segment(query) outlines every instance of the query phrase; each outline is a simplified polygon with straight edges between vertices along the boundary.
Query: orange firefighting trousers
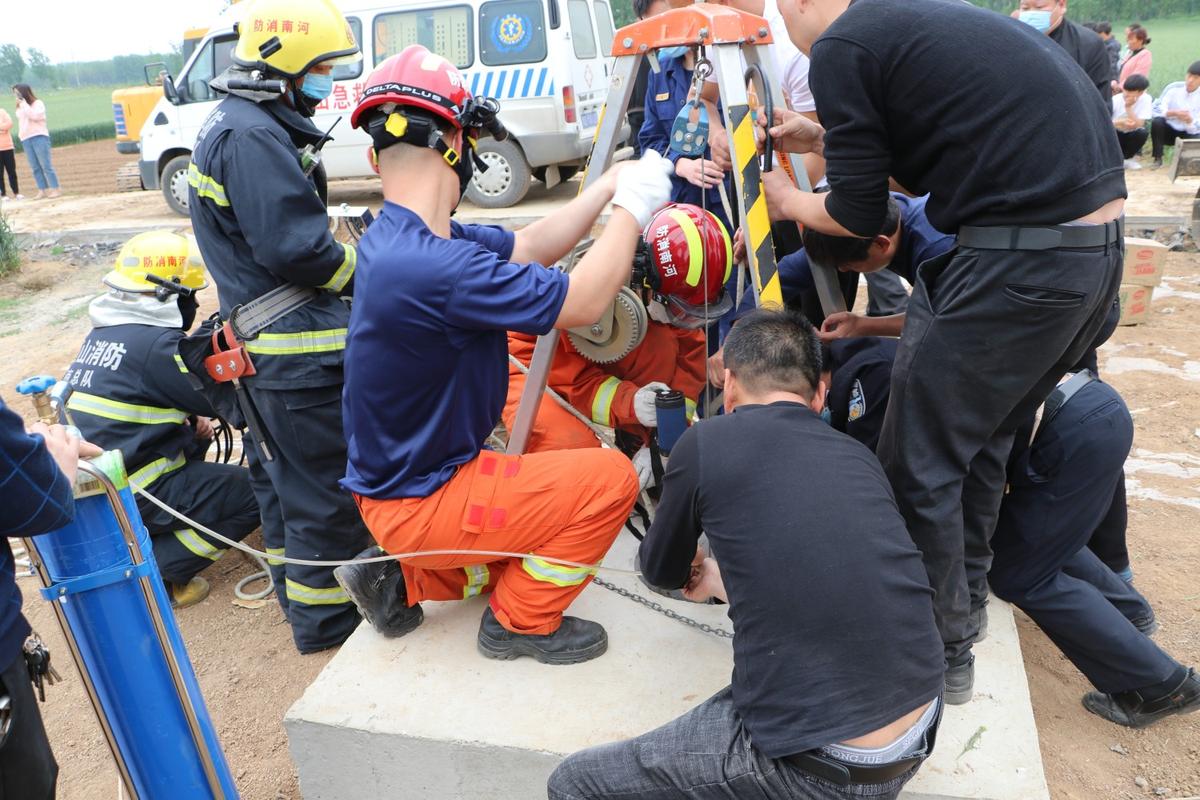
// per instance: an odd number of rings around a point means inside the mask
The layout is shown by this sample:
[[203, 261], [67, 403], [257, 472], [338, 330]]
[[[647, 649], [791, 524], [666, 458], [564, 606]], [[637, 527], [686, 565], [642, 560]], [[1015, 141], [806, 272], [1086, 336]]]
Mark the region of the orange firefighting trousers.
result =
[[[644, 385], [657, 381], [683, 392], [691, 411], [706, 381], [706, 343], [702, 331], [685, 330], [652, 321], [641, 345], [624, 358], [611, 364], [600, 365], [587, 360], [570, 345], [565, 335], [560, 338], [546, 385], [595, 423], [623, 430], [649, 442], [649, 431], [638, 422], [633, 405], [634, 394]], [[526, 452], [599, 447], [599, 442], [587, 426], [551, 399], [544, 397], [530, 434]], [[526, 380], [525, 375], [509, 362], [510, 383], [502, 418], [506, 427], [511, 430]], [[531, 361], [535, 343], [532, 337], [510, 332], [508, 336], [509, 353], [527, 366]]]
[[490, 604], [501, 624], [512, 632], [549, 635], [559, 628], [563, 612], [594, 575], [592, 570], [555, 564], [544, 559], [550, 556], [587, 564], [599, 564], [619, 532], [638, 494], [638, 481], [629, 460], [618, 451], [599, 449], [586, 451], [555, 451], [513, 456], [487, 451], [458, 469], [454, 477], [428, 497], [379, 500], [356, 496], [364, 521], [383, 549], [394, 553], [441, 549], [475, 549], [530, 553], [523, 559], [465, 555], [429, 556], [401, 560], [409, 605], [425, 600], [456, 600], [491, 592]]

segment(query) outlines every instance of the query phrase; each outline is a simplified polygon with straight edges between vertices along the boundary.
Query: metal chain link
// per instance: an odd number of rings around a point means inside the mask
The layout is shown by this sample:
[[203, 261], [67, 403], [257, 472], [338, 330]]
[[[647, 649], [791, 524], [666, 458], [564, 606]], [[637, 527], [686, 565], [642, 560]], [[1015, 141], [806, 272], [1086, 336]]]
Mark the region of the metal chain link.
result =
[[679, 614], [643, 596], [597, 577], [593, 577], [593, 583], [616, 593], [676, 621], [721, 638], [732, 639], [733, 633], [724, 629], [712, 626], [694, 619]]

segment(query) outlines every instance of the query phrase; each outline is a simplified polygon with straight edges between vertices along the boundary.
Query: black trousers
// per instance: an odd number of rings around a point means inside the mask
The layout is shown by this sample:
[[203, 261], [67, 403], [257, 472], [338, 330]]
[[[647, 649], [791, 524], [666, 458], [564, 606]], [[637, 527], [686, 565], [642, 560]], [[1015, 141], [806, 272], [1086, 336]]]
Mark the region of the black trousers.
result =
[[1005, 468], [1017, 425], [1032, 414], [1062, 376], [1097, 342], [1117, 292], [1123, 260], [1121, 246], [1035, 251], [1003, 251], [960, 248], [920, 265], [893, 371], [891, 394], [877, 450], [910, 533], [922, 554], [935, 597], [935, 615], [951, 667], [967, 662], [977, 632], [969, 622], [970, 596], [967, 564], [973, 565], [972, 583], [982, 584], [991, 557], [988, 542], [994, 529], [1005, 482]]
[[1032, 446], [1013, 466], [992, 545], [995, 554], [988, 580], [998, 596], [1022, 608], [1099, 691], [1118, 692], [1146, 687], [1165, 680], [1180, 666], [1132, 624], [1152, 617], [1150, 606], [1139, 593], [1123, 581], [1085, 545], [1109, 512], [1116, 486], [1124, 481], [1122, 467], [1133, 439], [1132, 419], [1118, 393], [1100, 382], [1083, 387], [1048, 425], [1044, 425]]
[[6, 735], [0, 738], [0, 800], [51, 800], [55, 799], [58, 766], [52, 752], [25, 664], [24, 657], [19, 653], [5, 655], [13, 661], [0, 672], [0, 696], [7, 694], [11, 704], [11, 726]]
[[[259, 506], [252, 489], [248, 469], [235, 465], [190, 460], [183, 467], [156, 480], [147, 490], [157, 498], [201, 524], [238, 542], [259, 526]], [[139, 496], [138, 506], [151, 537], [156, 561], [164, 580], [183, 585], [220, 557], [229, 546], [187, 525]]]
[[1127, 544], [1127, 532], [1128, 514], [1124, 472], [1122, 470], [1107, 511], [1104, 517], [1096, 527], [1086, 546], [1110, 569], [1118, 574], [1131, 567]]
[[1164, 117], [1154, 117], [1151, 123], [1152, 154], [1155, 159], [1162, 159], [1165, 146], [1172, 145], [1180, 138], [1199, 138], [1177, 130], [1169, 125]]
[[[250, 395], [265, 428], [274, 459], [259, 462], [271, 489], [258, 478], [253, 482], [262, 507], [283, 520], [283, 546], [286, 557], [315, 560], [342, 560], [351, 559], [373, 542], [349, 493], [341, 489], [339, 481], [345, 474], [347, 456], [341, 414], [341, 385], [291, 390], [267, 390], [250, 385]], [[282, 573], [283, 598], [296, 646], [301, 653], [315, 652], [341, 644], [361, 621], [356, 608], [334, 580], [332, 567], [286, 565], [272, 565], [274, 573]], [[268, 537], [268, 547], [273, 547], [274, 535]]]
[[6, 173], [14, 196], [20, 194], [16, 169], [15, 149], [8, 150], [0, 150], [0, 196], [6, 196], [6, 192], [4, 186], [4, 174]]
[[1117, 130], [1117, 137], [1121, 147], [1123, 158], [1128, 159], [1134, 158], [1140, 151], [1149, 137], [1149, 131], [1143, 127], [1129, 131], [1125, 131]]

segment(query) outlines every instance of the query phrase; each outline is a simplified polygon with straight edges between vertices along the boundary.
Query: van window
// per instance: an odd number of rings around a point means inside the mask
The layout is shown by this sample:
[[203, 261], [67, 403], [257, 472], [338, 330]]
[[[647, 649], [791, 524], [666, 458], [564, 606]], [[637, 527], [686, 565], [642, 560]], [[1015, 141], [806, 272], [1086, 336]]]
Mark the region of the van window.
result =
[[442, 56], [461, 69], [471, 66], [474, 60], [473, 49], [472, 10], [470, 6], [462, 5], [383, 14], [375, 17], [374, 32], [374, 61], [376, 65], [412, 44], [421, 44], [431, 51]]
[[180, 96], [181, 103], [191, 103], [204, 102], [215, 99], [216, 95], [208, 84], [212, 79], [223, 72], [233, 63], [232, 55], [236, 40], [235, 36], [231, 35], [220, 39], [214, 38], [205, 43], [186, 76], [186, 83]]
[[[362, 60], [353, 64], [335, 66], [331, 72], [332, 80], [339, 81], [350, 80], [359, 77], [362, 73]], [[347, 21], [351, 27], [355, 40], [359, 44], [360, 50], [366, 50], [362, 37], [362, 23], [357, 17], [347, 17]]]
[[568, 0], [567, 7], [571, 33], [575, 55], [579, 58], [593, 58], [597, 56], [597, 49], [595, 33], [593, 29], [587, 0]]
[[595, 13], [600, 49], [605, 56], [612, 52], [612, 43], [615, 35], [609, 3], [604, 0], [595, 0], [593, 5]]
[[498, 0], [482, 3], [479, 13], [481, 60], [486, 66], [497, 66], [540, 62], [546, 59], [547, 47], [542, 0]]

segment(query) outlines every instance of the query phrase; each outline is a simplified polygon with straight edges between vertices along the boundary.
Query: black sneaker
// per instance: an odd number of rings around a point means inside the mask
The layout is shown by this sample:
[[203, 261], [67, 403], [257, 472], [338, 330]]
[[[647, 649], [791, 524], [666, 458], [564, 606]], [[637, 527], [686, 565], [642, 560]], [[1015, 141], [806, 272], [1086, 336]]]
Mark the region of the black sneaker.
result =
[[965, 663], [947, 667], [945, 673], [945, 683], [944, 702], [950, 705], [961, 705], [970, 701], [973, 695], [974, 665], [974, 656], [972, 655]]
[[1112, 694], [1089, 692], [1081, 700], [1087, 710], [1114, 723], [1127, 727], [1136, 728], [1145, 727], [1171, 715], [1191, 713], [1200, 710], [1200, 679], [1190, 667], [1186, 676], [1174, 690], [1155, 698], [1145, 699], [1137, 690]]
[[1157, 169], [1163, 167], [1163, 158], [1157, 157], [1153, 159], [1153, 168]]
[[[370, 563], [344, 565], [334, 569], [334, 578], [354, 603], [363, 617], [381, 634], [389, 638], [399, 637], [410, 632], [420, 625], [423, 620], [423, 611], [419, 605], [408, 606], [403, 575], [398, 563], [393, 560]], [[357, 555], [358, 560], [387, 554], [379, 546], [372, 546]]]
[[564, 615], [560, 628], [551, 635], [520, 634], [514, 633], [501, 626], [489, 604], [482, 617], [478, 637], [478, 650], [487, 657], [502, 660], [511, 660], [524, 655], [532, 657], [543, 664], [560, 665], [580, 663], [596, 658], [606, 651], [608, 642], [606, 633], [601, 624]]
[[974, 642], [977, 643], [984, 641], [988, 635], [988, 621], [987, 602], [985, 599], [984, 604], [971, 610], [970, 615], [972, 626], [977, 628], [978, 632]]

